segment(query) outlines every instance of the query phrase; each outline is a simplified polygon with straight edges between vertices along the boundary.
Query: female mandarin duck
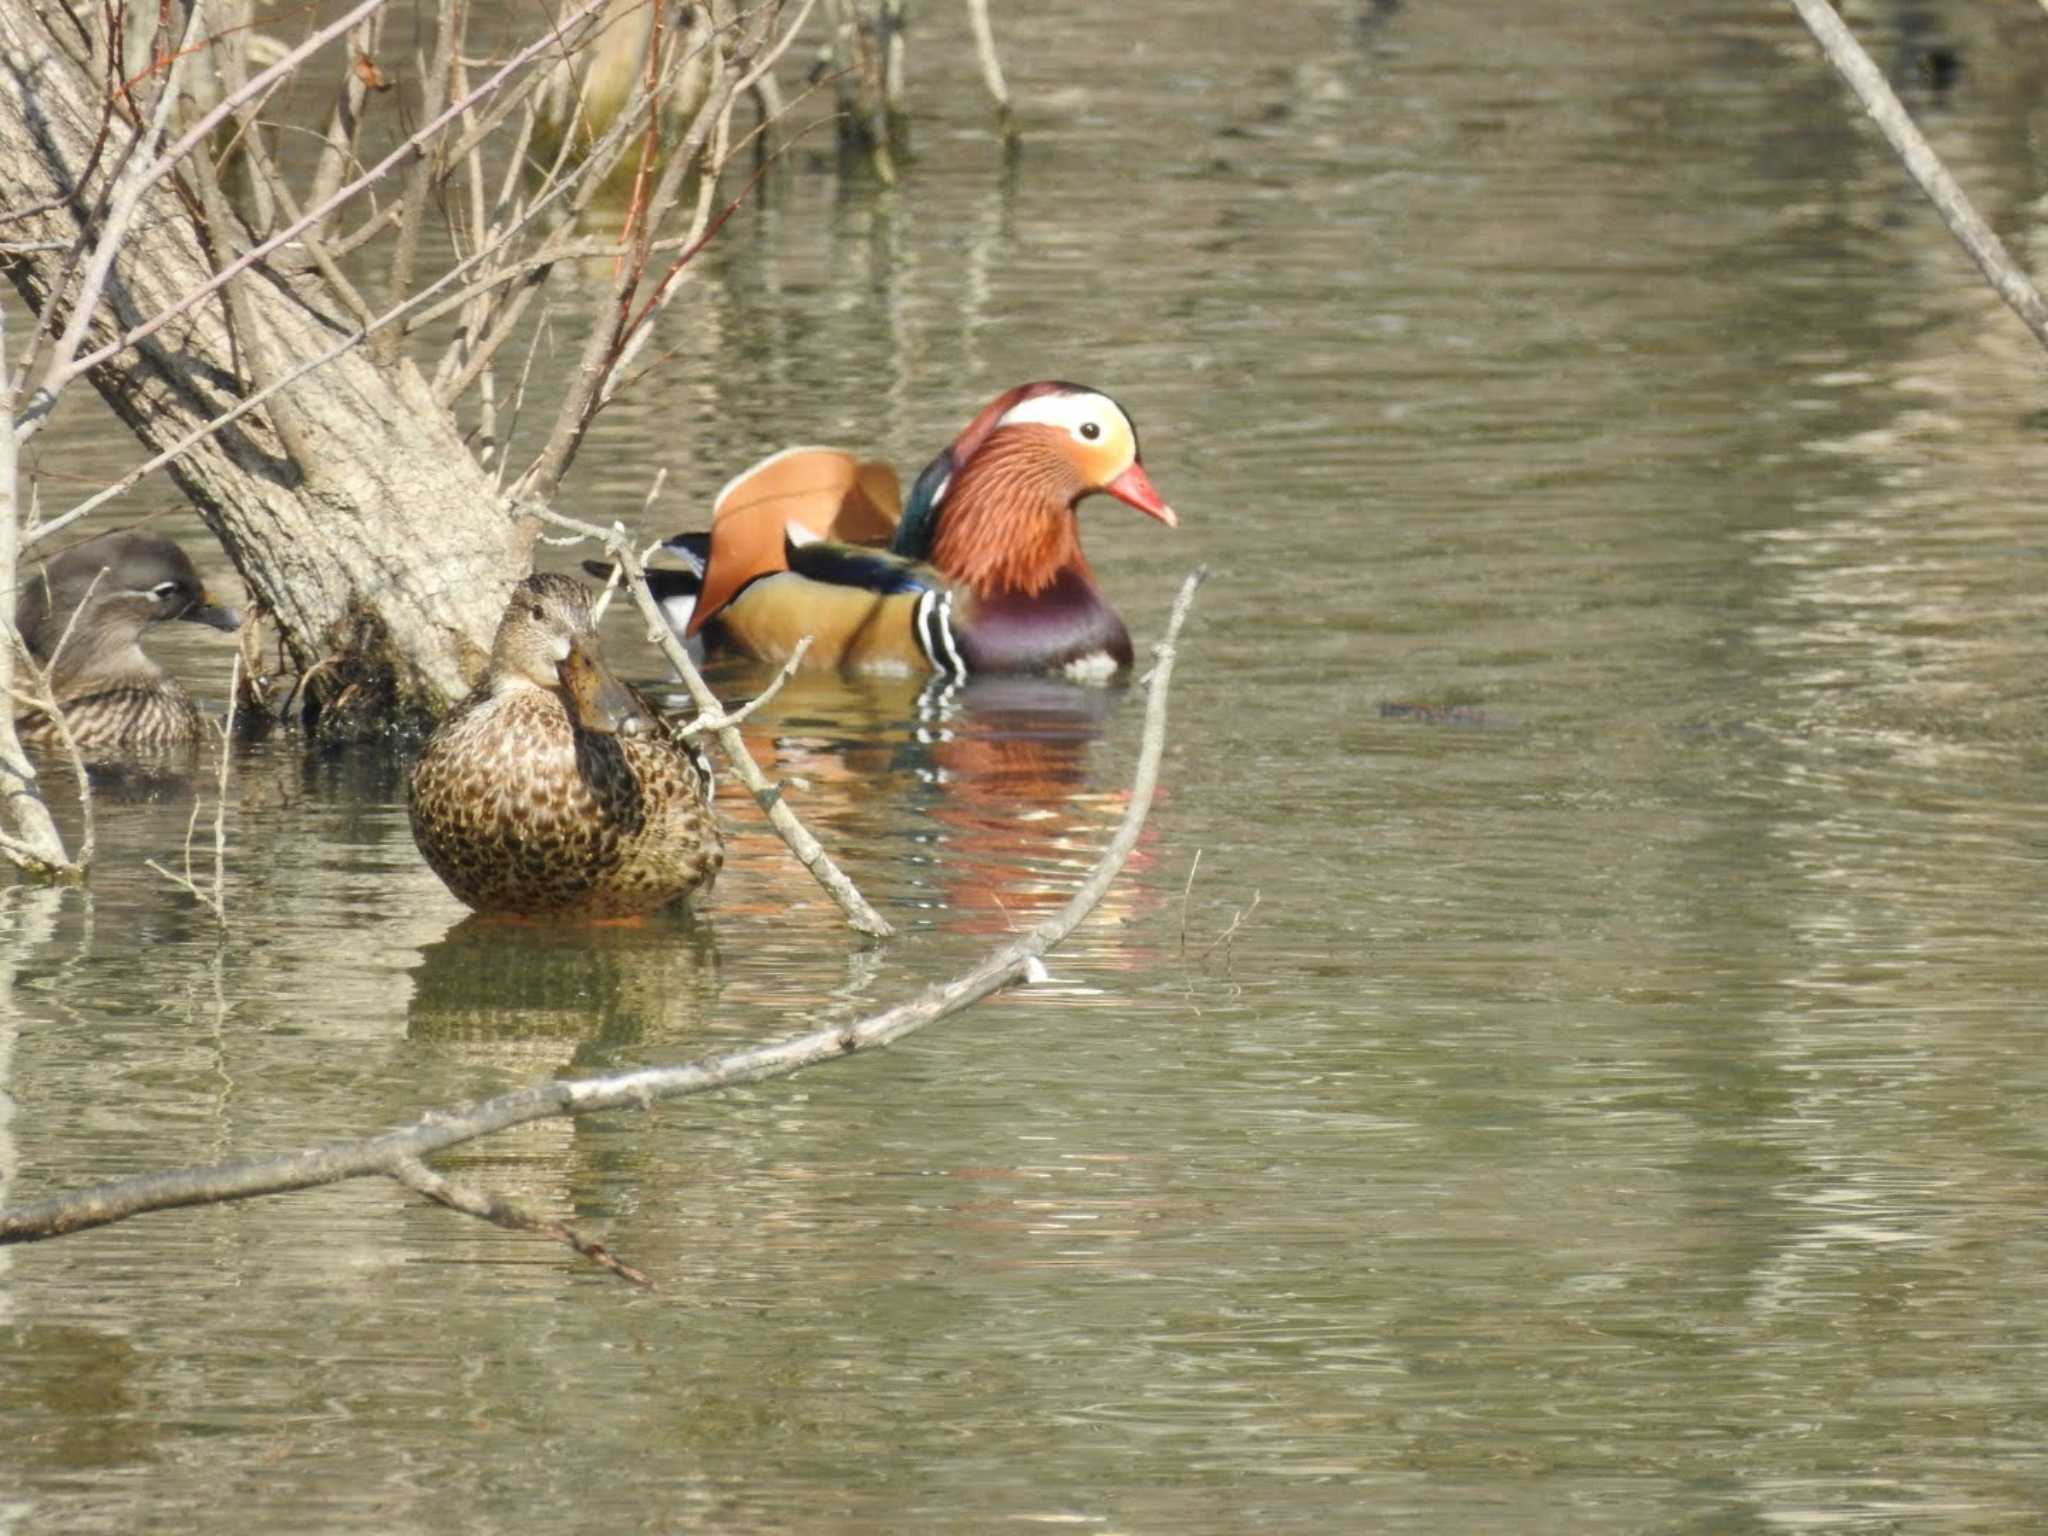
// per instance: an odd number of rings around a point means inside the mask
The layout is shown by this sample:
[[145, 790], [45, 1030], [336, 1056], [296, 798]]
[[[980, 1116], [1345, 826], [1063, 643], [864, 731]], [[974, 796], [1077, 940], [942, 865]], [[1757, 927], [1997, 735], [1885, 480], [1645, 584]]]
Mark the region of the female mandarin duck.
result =
[[[69, 548], [28, 579], [19, 597], [15, 623], [37, 665], [48, 671], [51, 692], [80, 751], [93, 759], [129, 752], [161, 752], [189, 747], [199, 738], [203, 716], [184, 688], [141, 650], [141, 637], [153, 624], [182, 620], [232, 632], [241, 622], [233, 610], [214, 603], [183, 548], [169, 538], [141, 529], [102, 535]], [[36, 748], [58, 748], [63, 739], [55, 721], [43, 711], [29, 711], [14, 718], [21, 741]]]
[[415, 840], [430, 866], [459, 900], [482, 913], [596, 919], [635, 916], [686, 900], [709, 887], [723, 863], [722, 844], [711, 809], [711, 773], [702, 756], [672, 737], [650, 704], [615, 678], [600, 657], [586, 588], [566, 575], [540, 574], [517, 587], [497, 631], [486, 677], [431, 735], [409, 780], [409, 807]]
[[648, 572], [653, 589], [679, 634], [770, 662], [783, 662], [806, 633], [815, 636], [806, 667], [855, 671], [978, 673], [1056, 673], [1097, 680], [1131, 664], [1132, 646], [1124, 626], [1099, 589], [1080, 548], [1076, 505], [1101, 491], [1174, 528], [1178, 519], [1153, 486], [1140, 461], [1135, 429], [1115, 400], [1082, 386], [1048, 380], [1022, 386], [994, 399], [918, 476], [899, 522], [896, 478], [889, 468], [826, 449], [787, 449], [737, 477], [717, 497], [709, 535], [685, 535], [666, 544], [694, 568]]

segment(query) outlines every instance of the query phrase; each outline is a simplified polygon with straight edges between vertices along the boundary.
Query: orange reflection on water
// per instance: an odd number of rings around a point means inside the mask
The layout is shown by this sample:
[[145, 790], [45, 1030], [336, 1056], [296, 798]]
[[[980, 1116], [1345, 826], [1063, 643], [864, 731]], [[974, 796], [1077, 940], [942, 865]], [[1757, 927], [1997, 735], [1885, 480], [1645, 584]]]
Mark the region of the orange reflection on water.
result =
[[[941, 927], [965, 933], [999, 933], [1026, 926], [1066, 902], [1110, 838], [1128, 803], [1128, 787], [1105, 784], [1095, 760], [1105, 731], [1125, 705], [1127, 690], [1084, 687], [1042, 678], [998, 678], [946, 686], [910, 681], [794, 684], [743, 725], [747, 744], [772, 779], [791, 781], [792, 805], [874, 902], [903, 927], [909, 911], [939, 912]], [[837, 924], [838, 915], [727, 774], [720, 786], [729, 858], [712, 906], [718, 914], [794, 916]], [[1132, 878], [1152, 862], [1150, 827], [1092, 921], [1112, 924], [1138, 916], [1148, 899]]]

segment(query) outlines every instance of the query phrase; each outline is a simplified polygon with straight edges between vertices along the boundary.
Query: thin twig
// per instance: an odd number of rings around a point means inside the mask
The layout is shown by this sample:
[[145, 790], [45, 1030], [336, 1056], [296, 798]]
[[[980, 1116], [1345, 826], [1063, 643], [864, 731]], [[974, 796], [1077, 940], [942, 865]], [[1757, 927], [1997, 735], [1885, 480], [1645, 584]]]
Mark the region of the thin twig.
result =
[[[39, 667], [26, 638], [9, 620], [0, 647], [0, 685], [6, 697], [6, 721], [0, 724], [0, 780], [14, 837], [7, 838], [6, 857], [40, 879], [80, 881], [92, 865], [94, 826], [92, 819], [92, 780], [70, 723], [59, 707], [51, 676], [84, 608], [106, 573], [104, 567], [94, 572], [45, 665]], [[78, 804], [85, 823], [77, 859], [67, 855], [34, 770], [14, 728], [14, 702], [18, 700], [41, 712], [57, 730], [57, 738], [78, 782]], [[0, 595], [16, 591], [23, 538], [19, 535], [15, 437], [4, 429], [7, 415], [0, 411]], [[24, 669], [35, 682], [36, 695], [26, 699], [14, 685], [14, 675]], [[0, 379], [6, 378], [6, 346], [0, 333]]]
[[[67, 366], [55, 381], [58, 386], [148, 338], [168, 323], [207, 298], [243, 270], [247, 270], [321, 220], [417, 152], [440, 129], [496, 89], [526, 63], [553, 44], [552, 38], [545, 38], [521, 50], [465, 99], [445, 108], [364, 173], [306, 211], [299, 220], [251, 247], [249, 251], [154, 315]], [[560, 23], [568, 26], [598, 11], [607, 0], [587, 0]], [[266, 83], [277, 65], [255, 78]]]
[[[614, 317], [612, 327], [592, 326], [544, 447], [514, 484], [515, 493], [545, 499], [554, 494], [595, 418], [628, 380], [625, 370], [652, 334], [652, 318], [674, 297], [681, 274], [731, 210], [712, 221], [716, 182], [730, 156], [730, 118], [737, 96], [774, 65], [815, 3], [806, 0], [794, 23], [772, 38], [781, 13], [779, 4], [766, 0], [751, 13], [749, 26], [719, 70], [681, 142], [675, 147], [645, 210], [633, 227], [606, 300]], [[709, 159], [700, 176], [696, 204], [682, 251], [635, 309], [654, 247], [653, 233], [679, 198], [685, 177], [701, 158]]]
[[[593, 622], [600, 621], [608, 609], [612, 598], [623, 580], [624, 568], [615, 562], [610, 567], [603, 587], [592, 605]], [[657, 468], [647, 493], [643, 498], [641, 522], [645, 524], [649, 520], [669, 475], [669, 467], [664, 465]], [[572, 532], [559, 540], [550, 539], [545, 535], [540, 536], [542, 543], [565, 545], [583, 542], [587, 535]], [[644, 571], [646, 560], [662, 547], [662, 541], [657, 539], [638, 554]]]
[[[7, 384], [5, 313], [0, 305], [0, 408], [0, 473], [0, 600], [7, 604], [8, 621], [0, 641], [0, 785], [0, 804], [5, 810], [4, 854], [18, 866], [43, 878], [70, 877], [84, 866], [68, 859], [60, 832], [38, 785], [36, 770], [16, 735], [12, 702], [17, 657], [27, 658], [29, 654], [13, 625], [13, 605], [20, 549], [18, 456], [14, 436], [7, 429], [14, 396]], [[89, 790], [82, 789], [82, 798], [89, 807]]]
[[184, 846], [184, 874], [176, 874], [153, 860], [145, 860], [145, 865], [173, 884], [189, 892], [212, 913], [219, 928], [226, 928], [225, 894], [226, 816], [236, 708], [241, 689], [242, 661], [239, 649], [232, 660], [227, 717], [221, 728], [222, 742], [217, 779], [217, 797], [214, 822], [214, 859], [211, 891], [200, 886], [192, 871], [193, 843], [201, 807], [196, 800], [190, 817]]
[[7, 693], [12, 702], [46, 717], [54, 727], [64, 759], [72, 770], [81, 812], [82, 827], [79, 854], [68, 862], [80, 876], [90, 869], [96, 849], [96, 822], [90, 774], [82, 749], [71, 728], [67, 714], [55, 698], [51, 670], [36, 663], [18, 629], [10, 621], [6, 631], [18, 668], [25, 668], [37, 685], [33, 694], [10, 685]]
[[1261, 893], [1255, 888], [1250, 904], [1236, 911], [1227, 927], [1202, 951], [1197, 963], [1205, 963], [1215, 950], [1225, 945], [1244, 924], [1257, 909], [1260, 903]]
[[1154, 799], [1164, 750], [1168, 694], [1182, 628], [1204, 572], [1197, 570], [1181, 586], [1146, 683], [1147, 699], [1143, 737], [1125, 814], [1093, 869], [1060, 909], [966, 971], [910, 1000], [859, 1020], [677, 1066], [641, 1069], [578, 1080], [553, 1080], [457, 1110], [430, 1112], [409, 1126], [366, 1139], [320, 1146], [272, 1158], [236, 1160], [147, 1174], [0, 1209], [0, 1244], [40, 1241], [155, 1211], [282, 1193], [364, 1176], [403, 1177], [407, 1163], [531, 1120], [628, 1108], [645, 1109], [662, 1100], [780, 1077], [899, 1039], [1033, 974], [1045, 953], [1069, 936], [1098, 904], [1137, 843]]
[[[457, 263], [407, 301], [384, 312], [374, 322], [346, 334], [339, 341], [276, 378], [219, 415], [199, 425], [125, 475], [54, 518], [43, 521], [21, 535], [24, 549], [58, 532], [134, 486], [139, 481], [264, 404], [299, 379], [323, 367], [433, 297], [437, 293], [485, 260], [497, 247], [493, 246]], [[588, 160], [532, 204], [519, 222], [504, 232], [498, 244], [509, 242], [569, 193], [583, 177]], [[246, 268], [264, 247], [256, 247], [216, 274], [212, 286]], [[351, 189], [360, 189], [367, 177]]]
[[716, 733], [738, 725], [775, 696], [797, 672], [812, 643], [812, 636], [806, 635], [799, 639], [782, 667], [768, 685], [736, 710], [702, 711], [677, 733], [687, 739], [706, 732]]
[[[402, 182], [401, 198], [404, 207], [392, 253], [387, 289], [387, 308], [402, 304], [413, 288], [421, 228], [425, 222], [434, 163], [423, 140]], [[459, 47], [458, 31], [467, 15], [467, 6], [442, 5], [433, 60], [428, 69], [420, 110], [429, 121], [440, 119], [447, 100], [454, 59]], [[370, 350], [374, 363], [386, 370], [396, 365], [406, 328], [397, 324], [381, 332]]]
[[[32, 394], [18, 419], [11, 424], [19, 444], [41, 428], [69, 380], [81, 371], [73, 366], [128, 230], [146, 193], [162, 173], [163, 164], [148, 157], [164, 134], [179, 93], [180, 69], [200, 28], [205, 8], [192, 6], [178, 47], [169, 60], [150, 122], [115, 177], [102, 218], [96, 222], [100, 237], [86, 260], [71, 319], [58, 338], [41, 387]], [[179, 141], [179, 153], [194, 142], [189, 134]], [[118, 41], [110, 41], [110, 48], [118, 49]]]

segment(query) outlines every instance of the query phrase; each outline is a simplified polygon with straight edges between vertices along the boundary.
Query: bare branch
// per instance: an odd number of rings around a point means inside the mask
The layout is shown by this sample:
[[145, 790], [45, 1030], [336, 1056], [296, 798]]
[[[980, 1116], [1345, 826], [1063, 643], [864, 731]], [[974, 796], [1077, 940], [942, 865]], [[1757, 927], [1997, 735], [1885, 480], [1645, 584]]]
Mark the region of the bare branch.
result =
[[[604, 387], [633, 331], [629, 306], [645, 270], [647, 233], [671, 205], [689, 165], [699, 157], [716, 122], [728, 110], [739, 78], [748, 67], [740, 49], [723, 62], [713, 88], [672, 157], [649, 206], [638, 215], [637, 237], [623, 258], [613, 281], [609, 307], [615, 317], [611, 325], [593, 324], [546, 444], [515, 485], [516, 492], [548, 499], [559, 484], [605, 398]], [[715, 179], [715, 166], [704, 177], [706, 187]], [[773, 10], [772, 4], [762, 5], [763, 13]], [[653, 104], [642, 94], [637, 100]], [[700, 208], [705, 193], [700, 187]]]
[[367, 330], [374, 328], [374, 313], [368, 301], [339, 267], [338, 259], [316, 228], [305, 220], [302, 208], [262, 143], [260, 134], [250, 133], [248, 158], [258, 180], [268, 191], [288, 221], [308, 224], [301, 234], [299, 243], [321, 275], [334, 298]]
[[[356, 148], [362, 125], [362, 111], [370, 96], [369, 84], [352, 65], [356, 56], [375, 56], [379, 48], [383, 13], [348, 17], [352, 32], [346, 43], [351, 62], [342, 69], [340, 87], [328, 124], [307, 200], [317, 206], [325, 206], [333, 198], [351, 167], [357, 165]], [[319, 215], [312, 228], [325, 237], [331, 213]]]
[[[414, 153], [442, 128], [556, 42], [551, 35], [523, 48], [468, 97], [445, 108], [362, 175], [321, 200], [285, 228], [256, 244], [244, 255], [147, 320], [68, 365], [61, 375], [48, 378], [38, 396], [148, 338], [169, 322], [206, 299], [241, 272], [252, 267], [368, 187]], [[595, 13], [606, 0], [584, 0], [564, 21], [566, 26]], [[272, 71], [266, 71], [255, 79], [266, 82]], [[384, 0], [369, 0], [369, 5], [381, 4]]]
[[[760, 80], [787, 47], [814, 0], [806, 0], [795, 23], [778, 34], [780, 0], [764, 0], [753, 13], [752, 25], [722, 62], [705, 101], [670, 158], [658, 186], [628, 228], [633, 238], [612, 285], [611, 303], [615, 319], [610, 331], [594, 325], [546, 445], [514, 486], [518, 492], [548, 499], [560, 482], [597, 413], [617, 393], [625, 367], [647, 339], [654, 318], [673, 296], [678, 278], [712, 231], [711, 211], [717, 180], [729, 153], [729, 119], [737, 96]], [[636, 309], [634, 302], [644, 283], [656, 230], [677, 199], [689, 170], [704, 156], [707, 143], [717, 146], [699, 181], [697, 205], [682, 252]]]
[[364, 1176], [389, 1176], [416, 1188], [420, 1158], [532, 1120], [620, 1109], [645, 1109], [659, 1101], [783, 1076], [890, 1042], [967, 1008], [1004, 987], [1042, 972], [1041, 956], [1070, 935], [1097, 905], [1135, 846], [1152, 804], [1164, 749], [1168, 691], [1177, 656], [1179, 635], [1204, 572], [1197, 571], [1182, 584], [1147, 680], [1147, 703], [1142, 744], [1124, 817], [1092, 870], [1061, 909], [964, 972], [916, 997], [866, 1018], [676, 1066], [642, 1069], [577, 1080], [553, 1080], [454, 1111], [427, 1113], [412, 1125], [368, 1139], [326, 1145], [267, 1159], [245, 1159], [148, 1174], [0, 1209], [0, 1244], [40, 1241], [154, 1211], [282, 1193]]
[[[56, 517], [40, 523], [23, 535], [23, 548], [29, 547], [84, 517], [217, 432], [245, 416], [289, 386], [359, 345], [366, 337], [427, 301], [476, 267], [490, 252], [485, 250], [455, 264], [416, 295], [281, 375], [225, 412], [199, 426], [116, 481]], [[511, 240], [523, 227], [544, 216], [551, 207], [578, 186], [584, 167], [578, 167], [528, 209], [518, 226], [506, 231], [500, 243]], [[259, 246], [223, 269], [207, 287], [213, 288], [251, 265], [263, 247]]]
[[2043, 346], [2048, 348], [2048, 304], [1979, 214], [1919, 131], [1886, 80], [1826, 0], [1792, 0], [1797, 10], [1834, 68], [1848, 84], [1950, 230], [1998, 294], [2023, 321]]
[[181, 70], [202, 19], [203, 7], [194, 5], [186, 18], [186, 29], [166, 71], [151, 120], [115, 180], [100, 227], [102, 232], [88, 259], [69, 323], [57, 340], [43, 386], [37, 389], [12, 427], [18, 444], [34, 435], [46, 421], [66, 383], [77, 374], [73, 362], [83, 342], [125, 236], [145, 193], [164, 171], [163, 162], [150, 160], [146, 152], [162, 138], [178, 93]]
[[[242, 363], [242, 370], [258, 388], [274, 396], [269, 415], [272, 424], [296, 462], [312, 464], [315, 450], [302, 413], [292, 396], [277, 385], [279, 363], [273, 338], [256, 317], [254, 296], [248, 283], [227, 284], [223, 295], [230, 323], [229, 334]], [[230, 243], [239, 225], [229, 209], [212, 157], [203, 153], [194, 157], [191, 169], [198, 186], [205, 218], [202, 230], [208, 261], [218, 270], [237, 266]]]
[[736, 726], [777, 695], [798, 670], [812, 643], [812, 636], [806, 635], [799, 639], [785, 663], [769, 684], [742, 706], [735, 710], [703, 711], [681, 728], [679, 734], [687, 738], [707, 732], [717, 733]]
[[[402, 305], [411, 291], [421, 229], [425, 218], [434, 163], [424, 140], [416, 146], [414, 160], [405, 177], [402, 194], [403, 208], [391, 264], [387, 295], [388, 307]], [[443, 4], [433, 60], [428, 69], [421, 111], [430, 121], [439, 117], [447, 100], [459, 40], [458, 33], [465, 7]], [[406, 327], [398, 323], [379, 333], [371, 354], [378, 366], [388, 369], [396, 363]]]
[[[63, 841], [39, 788], [36, 771], [19, 742], [14, 726], [14, 683], [16, 655], [28, 656], [12, 623], [13, 596], [18, 586], [18, 469], [16, 441], [10, 431], [0, 430], [0, 596], [9, 604], [6, 634], [0, 637], [0, 804], [8, 831], [0, 836], [0, 850], [21, 869], [46, 878], [76, 878], [82, 867], [68, 859]], [[0, 382], [6, 379], [5, 314], [0, 305]], [[0, 397], [0, 404], [12, 405], [11, 396]], [[6, 425], [4, 413], [0, 413], [0, 429]]]

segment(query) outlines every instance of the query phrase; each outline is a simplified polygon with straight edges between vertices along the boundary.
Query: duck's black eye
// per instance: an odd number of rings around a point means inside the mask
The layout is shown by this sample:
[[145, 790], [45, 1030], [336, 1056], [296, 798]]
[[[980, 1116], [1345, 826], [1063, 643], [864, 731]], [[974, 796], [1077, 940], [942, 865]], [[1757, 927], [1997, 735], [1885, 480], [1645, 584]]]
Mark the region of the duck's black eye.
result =
[[159, 602], [168, 602], [180, 594], [180, 584], [174, 580], [168, 580], [160, 583], [150, 589], [150, 596]]
[[1103, 431], [1098, 423], [1093, 421], [1083, 422], [1079, 429], [1082, 438], [1092, 442], [1100, 438]]

